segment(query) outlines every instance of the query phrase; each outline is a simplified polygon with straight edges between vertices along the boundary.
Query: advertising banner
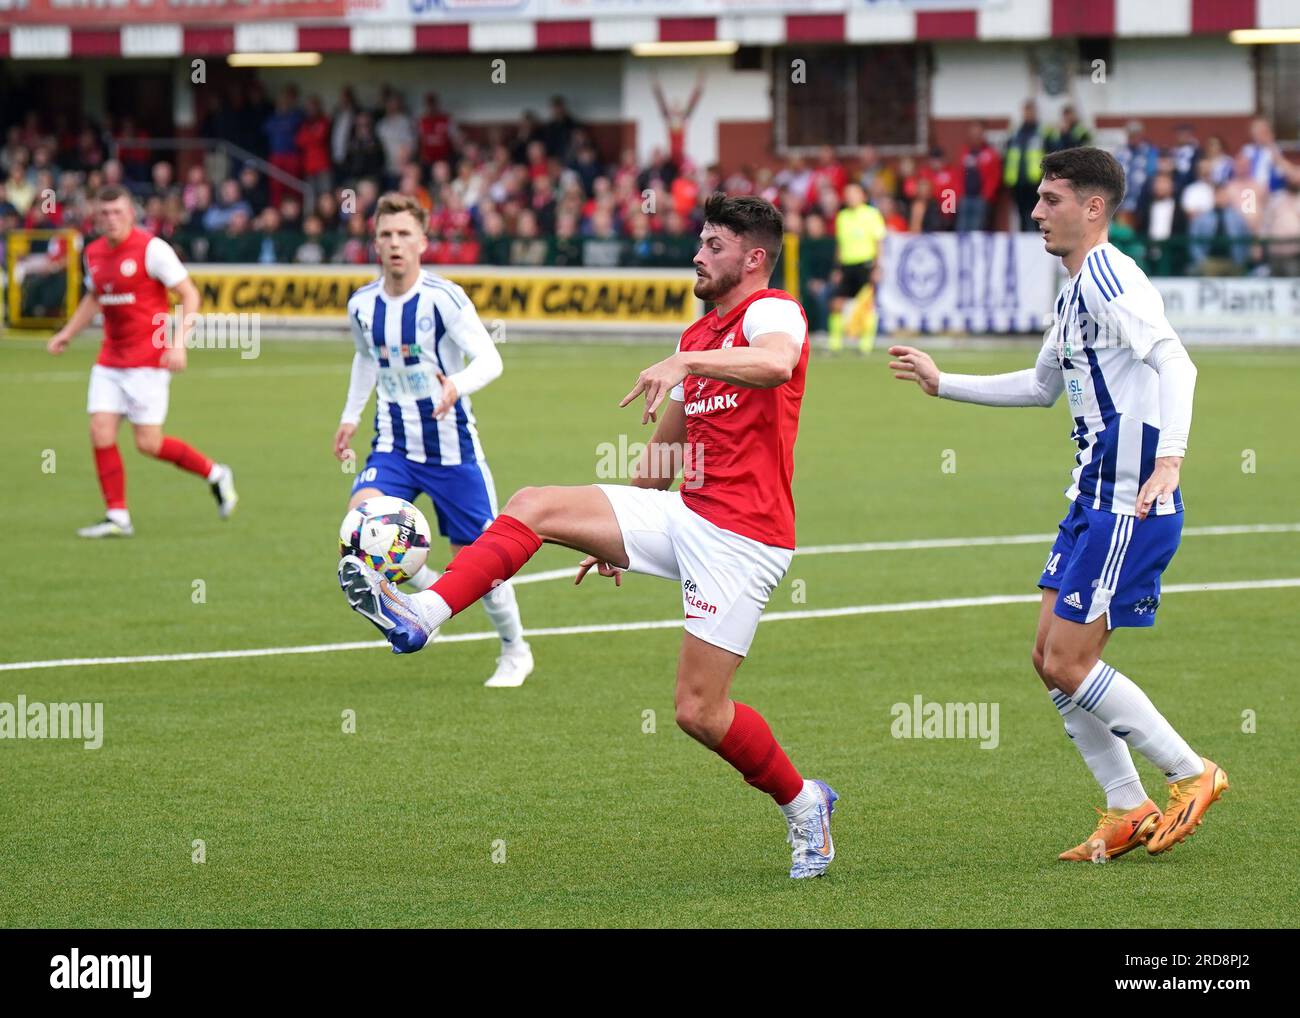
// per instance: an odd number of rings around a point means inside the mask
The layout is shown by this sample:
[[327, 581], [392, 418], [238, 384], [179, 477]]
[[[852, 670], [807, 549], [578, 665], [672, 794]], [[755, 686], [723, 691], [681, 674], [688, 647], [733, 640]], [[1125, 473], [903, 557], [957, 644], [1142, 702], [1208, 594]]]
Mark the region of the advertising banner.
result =
[[1297, 344], [1300, 340], [1300, 278], [1159, 278], [1150, 280], [1162, 294], [1168, 319], [1185, 343], [1236, 345]]
[[[565, 329], [637, 330], [647, 328], [681, 330], [702, 313], [702, 306], [692, 293], [696, 277], [692, 271], [644, 271], [524, 270], [513, 268], [448, 267], [445, 276], [465, 288], [483, 320]], [[191, 265], [191, 273], [200, 291], [202, 312], [228, 314], [259, 313], [268, 323], [331, 321], [346, 329], [346, 304], [353, 291], [377, 277], [377, 267], [235, 266]]]
[[890, 332], [912, 331], [924, 334], [946, 333], [983, 334], [1040, 332], [1049, 322], [1057, 287], [1059, 261], [1046, 254], [1038, 234], [1006, 233], [974, 233], [890, 234], [886, 237], [882, 278], [878, 302], [881, 325]]

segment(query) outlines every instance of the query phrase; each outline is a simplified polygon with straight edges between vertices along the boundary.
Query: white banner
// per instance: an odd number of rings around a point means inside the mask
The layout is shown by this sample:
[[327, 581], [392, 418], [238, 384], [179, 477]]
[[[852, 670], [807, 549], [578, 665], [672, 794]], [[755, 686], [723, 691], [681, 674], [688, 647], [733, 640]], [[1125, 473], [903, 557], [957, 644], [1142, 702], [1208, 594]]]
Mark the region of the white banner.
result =
[[998, 233], [890, 234], [886, 237], [882, 280], [878, 300], [881, 325], [888, 331], [914, 331], [927, 334], [954, 332], [972, 334], [1041, 332], [1048, 324], [1057, 289], [1058, 260], [1046, 254], [1039, 234], [1002, 232]]
[[1185, 343], [1242, 345], [1265, 344], [1295, 344], [1300, 342], [1300, 278], [1162, 278], [1154, 277], [1150, 280], [1162, 294], [1168, 319]]

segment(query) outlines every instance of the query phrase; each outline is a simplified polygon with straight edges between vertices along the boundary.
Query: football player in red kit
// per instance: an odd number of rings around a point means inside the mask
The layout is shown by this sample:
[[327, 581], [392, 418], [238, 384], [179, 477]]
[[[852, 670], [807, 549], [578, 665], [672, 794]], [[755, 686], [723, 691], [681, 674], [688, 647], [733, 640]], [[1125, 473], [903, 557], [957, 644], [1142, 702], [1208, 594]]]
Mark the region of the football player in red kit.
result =
[[[106, 519], [77, 531], [79, 536], [90, 538], [132, 536], [133, 530], [126, 500], [124, 468], [116, 442], [121, 419], [125, 416], [133, 426], [136, 447], [141, 453], [170, 462], [205, 479], [217, 501], [221, 518], [228, 518], [238, 501], [230, 467], [217, 463], [182, 440], [163, 434], [171, 374], [186, 368], [186, 337], [199, 305], [199, 293], [173, 249], [166, 242], [135, 226], [135, 208], [127, 191], [111, 185], [98, 193], [97, 224], [101, 236], [87, 245], [84, 255], [87, 292], [71, 318], [48, 342], [49, 353], [59, 355], [100, 310], [104, 319], [104, 340], [97, 362], [92, 368], [88, 398], [91, 440], [106, 511]], [[168, 330], [168, 290], [179, 293], [184, 316]]]
[[[793, 879], [821, 876], [835, 855], [829, 825], [837, 794], [824, 782], [802, 778], [757, 710], [729, 698], [732, 679], [747, 653], [768, 599], [788, 568], [794, 548], [793, 455], [808, 358], [807, 319], [798, 301], [767, 285], [783, 242], [783, 216], [771, 203], [757, 197], [729, 197], [718, 192], [708, 200], [696, 265], [695, 295], [717, 306], [684, 331], [676, 353], [643, 371], [621, 406], [644, 394], [643, 424], [654, 419], [658, 426], [628, 485], [525, 488], [515, 494], [483, 534], [457, 554], [432, 588], [413, 595], [402, 593], [353, 555], [340, 561], [340, 583], [351, 607], [375, 624], [398, 652], [418, 651], [437, 628], [517, 572], [546, 541], [585, 552], [577, 582], [594, 566], [617, 581], [624, 569], [680, 583], [685, 621], [676, 679], [676, 719], [679, 727], [739, 770], [747, 782], [773, 798], [787, 819]], [[676, 470], [659, 468], [683, 448], [683, 486], [671, 492]]]

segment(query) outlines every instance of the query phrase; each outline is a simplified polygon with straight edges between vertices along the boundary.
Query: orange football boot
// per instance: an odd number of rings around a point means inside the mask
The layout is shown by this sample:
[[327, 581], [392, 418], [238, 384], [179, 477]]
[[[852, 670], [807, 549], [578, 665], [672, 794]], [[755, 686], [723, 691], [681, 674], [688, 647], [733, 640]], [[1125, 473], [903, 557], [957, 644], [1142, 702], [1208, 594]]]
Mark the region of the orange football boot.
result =
[[1083, 843], [1059, 855], [1058, 860], [1103, 863], [1135, 849], [1149, 838], [1159, 822], [1161, 815], [1159, 809], [1152, 800], [1148, 799], [1140, 805], [1130, 810], [1097, 810], [1100, 818], [1096, 831]]
[[1147, 844], [1149, 854], [1158, 854], [1169, 850], [1194, 832], [1208, 809], [1229, 786], [1226, 773], [1211, 760], [1201, 757], [1204, 768], [1203, 774], [1172, 783], [1169, 787], [1170, 799], [1161, 819]]

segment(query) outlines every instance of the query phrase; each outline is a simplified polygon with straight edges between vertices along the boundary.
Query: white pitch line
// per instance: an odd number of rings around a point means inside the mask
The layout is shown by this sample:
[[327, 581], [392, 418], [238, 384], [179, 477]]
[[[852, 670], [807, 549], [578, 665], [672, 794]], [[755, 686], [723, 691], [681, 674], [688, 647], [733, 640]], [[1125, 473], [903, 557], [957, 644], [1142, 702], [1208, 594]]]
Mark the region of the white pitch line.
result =
[[[262, 366], [253, 367], [252, 363], [257, 358], [241, 358], [238, 350], [230, 350], [230, 354], [238, 359], [239, 364], [222, 367], [190, 368], [186, 375], [202, 380], [211, 379], [238, 379], [243, 380], [273, 377], [294, 377], [320, 375], [346, 376], [350, 367], [347, 362], [342, 365]], [[0, 384], [8, 382], [25, 384], [32, 383], [85, 382], [88, 377], [88, 371], [68, 370], [53, 370], [40, 372], [14, 372], [0, 376]]]
[[[942, 538], [813, 546], [795, 549], [795, 555], [841, 554], [846, 553], [956, 548], [1044, 543], [1054, 541], [1058, 534], [1053, 533], [977, 537]], [[1182, 537], [1286, 533], [1300, 532], [1300, 523], [1187, 527], [1182, 531]]]
[[570, 567], [536, 572], [525, 574], [518, 574], [509, 581], [513, 585], [521, 585], [565, 578], [571, 578], [576, 577], [577, 565]]
[[[143, 663], [176, 662], [309, 654], [385, 648], [386, 641], [359, 641], [343, 643], [307, 645], [287, 647], [116, 657], [60, 659], [37, 661], [0, 663], [0, 672], [9, 671]], [[837, 608], [765, 613], [760, 619], [762, 623], [916, 611], [1037, 603], [1041, 600], [1041, 594], [1016, 594], [849, 606]], [[526, 629], [524, 636], [535, 637], [619, 633], [683, 627], [681, 618], [632, 622]], [[1300, 577], [1288, 578], [1166, 585], [1163, 589], [1164, 594], [1300, 588]], [[473, 642], [499, 638], [494, 631], [441, 636], [437, 643]]]
[[[940, 538], [796, 547], [794, 555], [814, 555], [995, 546], [1048, 543], [1055, 540], [1057, 533], [975, 537]], [[1291, 533], [1300, 532], [1300, 523], [1279, 524], [1223, 525], [1184, 528], [1182, 537]], [[516, 585], [528, 584], [572, 577], [576, 575], [576, 566], [517, 575], [511, 582]]]

